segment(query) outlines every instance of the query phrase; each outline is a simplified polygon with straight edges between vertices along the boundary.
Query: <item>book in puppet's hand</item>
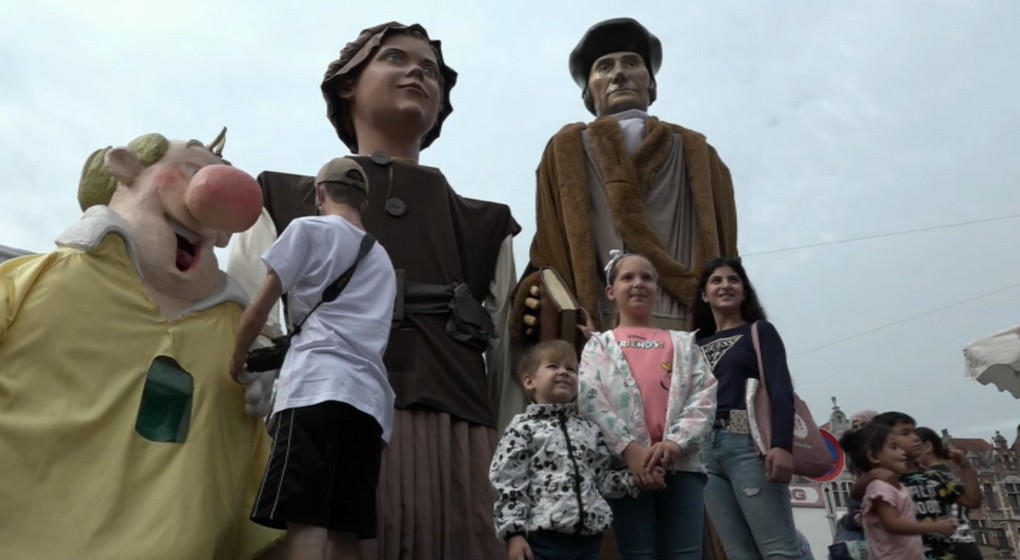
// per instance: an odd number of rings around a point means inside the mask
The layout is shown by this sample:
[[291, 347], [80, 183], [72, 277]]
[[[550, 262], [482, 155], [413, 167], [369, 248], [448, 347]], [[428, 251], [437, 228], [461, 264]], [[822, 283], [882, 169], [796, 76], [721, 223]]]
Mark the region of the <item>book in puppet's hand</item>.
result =
[[553, 268], [545, 267], [540, 270], [540, 307], [539, 311], [540, 323], [539, 337], [542, 342], [553, 340], [564, 340], [575, 346], [579, 355], [585, 341], [577, 325], [584, 325], [584, 312], [574, 295], [562, 277]]

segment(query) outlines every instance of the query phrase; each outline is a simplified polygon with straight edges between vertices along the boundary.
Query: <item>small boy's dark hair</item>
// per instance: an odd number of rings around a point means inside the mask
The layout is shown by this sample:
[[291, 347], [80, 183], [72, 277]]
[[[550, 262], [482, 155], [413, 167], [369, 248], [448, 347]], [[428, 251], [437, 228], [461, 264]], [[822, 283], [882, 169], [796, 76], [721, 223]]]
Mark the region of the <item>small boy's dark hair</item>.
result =
[[899, 424], [908, 424], [916, 427], [917, 423], [912, 417], [904, 413], [893, 411], [885, 412], [875, 416], [872, 420], [872, 423], [876, 423], [891, 428]]
[[927, 443], [931, 444], [933, 454], [940, 459], [948, 459], [949, 457], [948, 451], [945, 447], [941, 438], [932, 429], [925, 427], [916, 427], [916, 432], [922, 443]]
[[576, 351], [571, 343], [561, 340], [553, 340], [537, 344], [528, 349], [518, 364], [517, 376], [522, 382], [525, 375], [535, 373], [543, 360], [547, 360], [572, 364], [576, 369], [577, 363]]
[[857, 430], [846, 432], [840, 439], [840, 444], [850, 461], [853, 468], [860, 472], [866, 473], [873, 468], [869, 453], [878, 454], [885, 444], [891, 431], [890, 426], [873, 422]]

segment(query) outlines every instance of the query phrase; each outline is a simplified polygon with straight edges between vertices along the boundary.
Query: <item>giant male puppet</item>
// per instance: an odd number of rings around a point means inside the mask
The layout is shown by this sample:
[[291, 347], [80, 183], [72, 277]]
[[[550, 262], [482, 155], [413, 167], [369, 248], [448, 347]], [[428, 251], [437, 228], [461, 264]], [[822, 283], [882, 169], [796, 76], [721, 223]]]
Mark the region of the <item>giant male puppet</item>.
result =
[[[605, 295], [605, 276], [602, 271], [615, 248], [648, 256], [658, 272], [663, 294], [652, 314], [656, 328], [687, 330], [691, 306], [702, 262], [718, 256], [737, 256], [737, 219], [730, 173], [704, 135], [649, 115], [648, 109], [658, 95], [655, 77], [663, 58], [660, 40], [634, 19], [620, 18], [603, 21], [589, 28], [569, 57], [569, 71], [581, 91], [585, 107], [597, 117], [593, 122], [568, 124], [548, 142], [537, 170], [537, 230], [530, 249], [530, 261], [515, 294], [511, 322], [517, 339], [525, 344], [537, 338], [540, 323], [535, 317], [538, 269], [551, 266], [561, 274], [593, 318], [597, 331], [614, 327], [614, 308]], [[524, 408], [524, 395], [514, 383], [502, 386], [500, 425], [505, 425], [514, 414]]]
[[262, 199], [255, 180], [221, 160], [222, 134], [211, 148], [199, 142], [170, 141], [158, 134], [148, 134], [122, 147], [95, 151], [83, 168], [78, 197], [85, 215], [57, 239], [58, 248], [49, 254], [20, 257], [0, 264], [0, 474], [0, 555], [6, 558], [146, 560], [251, 559], [280, 535], [246, 521], [268, 446], [264, 426], [244, 414], [244, 392], [227, 374], [236, 325], [246, 300], [243, 290], [219, 270], [213, 248], [225, 246], [231, 234], [248, 228], [257, 218]]
[[[568, 124], [548, 142], [537, 171], [537, 229], [530, 251], [530, 261], [514, 298], [516, 316], [522, 315], [530, 288], [536, 284], [538, 267], [554, 267], [575, 291], [582, 306], [591, 311], [597, 328], [610, 328], [614, 309], [605, 297], [603, 269], [612, 249], [622, 249], [648, 256], [660, 274], [664, 294], [654, 314], [661, 328], [686, 328], [701, 262], [723, 255], [735, 257], [737, 229], [735, 204], [729, 171], [703, 134], [652, 117], [647, 111], [658, 95], [655, 77], [662, 60], [661, 42], [638, 22], [627, 17], [600, 22], [587, 31], [568, 59], [571, 76], [581, 89], [585, 107], [597, 117], [593, 122]], [[539, 327], [528, 324], [530, 332]]]
[[[450, 94], [458, 75], [445, 63], [439, 41], [430, 40], [423, 27], [392, 22], [366, 29], [329, 65], [321, 86], [329, 119], [372, 185], [362, 223], [387, 251], [398, 274], [398, 302], [384, 362], [396, 396], [393, 435], [384, 455], [380, 478], [378, 540], [363, 547], [365, 559], [396, 560], [497, 559], [505, 555], [504, 545], [496, 539], [492, 521], [493, 492], [488, 481], [488, 466], [497, 441], [491, 384], [507, 379], [505, 321], [514, 275], [511, 241], [519, 229], [505, 205], [459, 197], [437, 168], [419, 165], [419, 153], [439, 136], [444, 119], [451, 113]], [[253, 231], [239, 238], [230, 258], [230, 270], [249, 279], [247, 286], [253, 291], [265, 273], [257, 258], [293, 218], [314, 213], [313, 178], [266, 171], [259, 176], [267, 207]]]
[[[605, 296], [603, 269], [613, 248], [647, 255], [659, 273], [663, 294], [653, 314], [657, 328], [686, 329], [701, 263], [714, 257], [737, 255], [736, 210], [729, 171], [701, 133], [659, 120], [646, 112], [658, 95], [655, 77], [662, 60], [661, 42], [635, 19], [621, 18], [600, 22], [587, 31], [568, 59], [571, 76], [581, 89], [585, 107], [597, 117], [593, 122], [567, 125], [548, 142], [537, 170], [536, 232], [530, 250], [530, 260], [515, 293], [511, 324], [516, 337], [526, 342], [537, 337], [539, 325], [531, 310], [540, 267], [554, 267], [575, 292], [582, 307], [590, 310], [597, 330], [612, 328], [614, 308]], [[500, 414], [501, 426], [523, 407], [523, 394], [512, 384], [504, 384]]]

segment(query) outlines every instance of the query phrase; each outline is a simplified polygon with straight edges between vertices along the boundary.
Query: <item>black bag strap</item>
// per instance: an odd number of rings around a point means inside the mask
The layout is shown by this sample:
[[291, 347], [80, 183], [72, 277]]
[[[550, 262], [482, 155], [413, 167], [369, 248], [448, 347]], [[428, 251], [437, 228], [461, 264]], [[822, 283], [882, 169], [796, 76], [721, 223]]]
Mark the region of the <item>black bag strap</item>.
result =
[[322, 303], [331, 302], [335, 300], [343, 290], [349, 282], [361, 260], [366, 256], [376, 241], [372, 235], [366, 232], [362, 239], [356, 259], [350, 267], [346, 270], [334, 281], [324, 289], [322, 298], [320, 300], [299, 323], [294, 326], [290, 333], [291, 336], [298, 334], [303, 324], [308, 318]]

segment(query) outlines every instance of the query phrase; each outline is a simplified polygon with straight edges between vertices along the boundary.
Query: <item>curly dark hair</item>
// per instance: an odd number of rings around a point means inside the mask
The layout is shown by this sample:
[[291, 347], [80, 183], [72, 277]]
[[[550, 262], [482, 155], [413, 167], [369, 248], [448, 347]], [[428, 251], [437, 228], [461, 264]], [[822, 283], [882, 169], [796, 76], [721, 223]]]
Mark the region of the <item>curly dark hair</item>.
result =
[[916, 433], [922, 442], [932, 445], [932, 453], [936, 458], [944, 460], [949, 459], [949, 451], [945, 446], [943, 441], [934, 430], [926, 427], [916, 427]]
[[730, 267], [738, 274], [743, 285], [744, 298], [741, 304], [741, 316], [744, 321], [751, 322], [768, 319], [766, 313], [760, 303], [755, 290], [740, 260], [736, 258], [726, 257], [721, 257], [708, 262], [701, 273], [693, 299], [692, 310], [692, 328], [697, 330], [697, 338], [700, 339], [716, 333], [717, 327], [711, 307], [703, 298], [709, 279], [716, 270], [723, 267]]

